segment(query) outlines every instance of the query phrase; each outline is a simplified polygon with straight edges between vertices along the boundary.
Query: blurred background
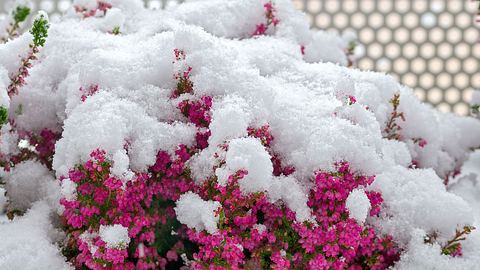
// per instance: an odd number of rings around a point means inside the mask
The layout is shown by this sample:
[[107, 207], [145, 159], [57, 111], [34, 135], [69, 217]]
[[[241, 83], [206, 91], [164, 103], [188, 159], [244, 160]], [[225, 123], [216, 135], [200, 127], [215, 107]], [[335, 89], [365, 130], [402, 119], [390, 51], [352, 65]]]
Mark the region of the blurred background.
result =
[[[480, 45], [479, 38], [480, 22], [475, 19], [479, 3], [475, 0], [293, 0], [296, 7], [304, 12], [312, 27], [340, 33], [353, 30], [359, 38], [361, 56], [356, 64], [358, 68], [389, 73], [402, 83], [412, 88], [420, 99], [430, 103], [442, 111], [451, 111], [461, 115], [469, 114], [469, 104], [473, 89], [480, 89]], [[42, 9], [48, 12], [53, 20], [70, 7], [72, 0], [31, 0], [35, 10]], [[163, 8], [178, 4], [182, 0], [144, 0], [146, 7], [154, 9]], [[13, 0], [0, 0], [0, 16], [5, 16], [11, 8]]]

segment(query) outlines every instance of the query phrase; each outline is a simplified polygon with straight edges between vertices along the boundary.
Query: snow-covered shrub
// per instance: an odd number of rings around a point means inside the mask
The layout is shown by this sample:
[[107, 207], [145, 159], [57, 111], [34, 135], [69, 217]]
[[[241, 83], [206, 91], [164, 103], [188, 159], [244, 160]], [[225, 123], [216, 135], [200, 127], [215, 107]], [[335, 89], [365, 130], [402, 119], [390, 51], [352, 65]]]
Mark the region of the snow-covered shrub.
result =
[[[36, 269], [34, 261], [51, 269], [180, 269], [368, 269], [401, 268], [470, 269], [479, 263], [480, 235], [475, 229], [479, 216], [472, 209], [477, 201], [465, 195], [465, 184], [454, 178], [472, 149], [480, 146], [480, 124], [478, 120], [439, 112], [417, 100], [411, 89], [399, 85], [389, 75], [347, 68], [353, 63], [354, 37], [311, 31], [304, 17], [288, 0], [226, 0], [190, 1], [163, 11], [145, 10], [140, 0], [76, 0], [72, 9], [58, 22], [50, 24], [45, 15], [39, 14], [30, 31], [0, 45], [0, 84], [6, 122], [0, 130], [0, 161], [7, 202], [0, 196], [0, 205], [13, 220], [0, 225], [0, 229], [8, 232], [6, 244], [0, 243], [0, 250], [16, 250], [8, 258], [6, 267], [22, 265], [24, 269]], [[37, 219], [43, 222], [31, 241], [22, 234]], [[42, 256], [16, 257], [44, 247]]]

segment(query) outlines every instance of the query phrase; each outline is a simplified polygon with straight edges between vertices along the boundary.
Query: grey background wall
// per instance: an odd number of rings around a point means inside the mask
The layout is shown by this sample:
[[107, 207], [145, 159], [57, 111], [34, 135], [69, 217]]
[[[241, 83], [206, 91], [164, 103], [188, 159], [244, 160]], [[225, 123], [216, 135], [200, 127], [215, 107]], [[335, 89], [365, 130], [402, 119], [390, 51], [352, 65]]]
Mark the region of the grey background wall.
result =
[[[480, 47], [479, 36], [480, 24], [474, 21], [478, 3], [474, 0], [293, 0], [296, 7], [304, 12], [313, 28], [324, 29], [341, 33], [347, 30], [355, 30], [362, 45], [359, 49], [363, 53], [357, 64], [359, 68], [390, 73], [404, 84], [412, 87], [419, 98], [428, 102], [444, 111], [451, 111], [463, 115], [469, 114], [468, 105], [473, 89], [480, 89]], [[72, 0], [30, 0], [36, 9], [44, 9], [54, 18], [70, 7]], [[182, 0], [144, 0], [146, 7], [154, 9], [175, 5]], [[0, 0], [0, 14], [5, 14], [10, 10], [13, 0]]]

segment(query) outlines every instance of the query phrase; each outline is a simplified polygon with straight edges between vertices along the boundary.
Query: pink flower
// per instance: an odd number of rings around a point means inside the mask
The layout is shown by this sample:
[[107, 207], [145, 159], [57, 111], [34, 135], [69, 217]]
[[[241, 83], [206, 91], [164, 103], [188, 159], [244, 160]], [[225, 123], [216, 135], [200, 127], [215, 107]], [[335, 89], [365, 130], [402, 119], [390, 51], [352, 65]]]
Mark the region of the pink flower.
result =
[[349, 95], [348, 97], [349, 103], [348, 101], [349, 105], [355, 104], [357, 101], [355, 97], [351, 95]]

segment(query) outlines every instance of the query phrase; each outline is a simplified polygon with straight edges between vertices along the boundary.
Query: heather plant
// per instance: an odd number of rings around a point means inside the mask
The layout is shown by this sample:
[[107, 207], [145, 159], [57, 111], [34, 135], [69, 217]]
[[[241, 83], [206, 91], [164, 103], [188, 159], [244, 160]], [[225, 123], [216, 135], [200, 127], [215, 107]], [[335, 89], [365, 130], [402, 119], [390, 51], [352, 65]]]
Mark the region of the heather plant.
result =
[[8, 93], [10, 97], [18, 94], [20, 88], [26, 84], [25, 80], [29, 75], [29, 70], [32, 66], [33, 61], [38, 60], [37, 55], [39, 52], [39, 48], [44, 46], [46, 39], [48, 35], [49, 24], [48, 19], [44, 13], [40, 13], [38, 17], [34, 19], [33, 25], [30, 31], [32, 37], [32, 43], [29, 45], [30, 49], [27, 54], [27, 56], [22, 58], [20, 67], [17, 73], [11, 78], [11, 82], [8, 88]]
[[401, 127], [398, 122], [401, 121], [405, 121], [404, 113], [403, 112], [399, 112], [398, 109], [400, 102], [400, 96], [399, 94], [395, 94], [389, 102], [392, 106], [392, 111], [390, 116], [386, 124], [386, 126], [384, 130], [385, 137], [388, 139], [393, 139], [398, 140], [402, 139], [402, 137], [400, 133]]
[[[475, 119], [440, 113], [418, 101], [412, 91], [385, 75], [353, 69], [355, 42], [352, 35], [338, 36], [329, 32], [311, 30], [303, 16], [290, 1], [228, 0], [190, 1], [163, 11], [146, 10], [140, 0], [116, 1], [78, 0], [58, 23], [49, 24], [45, 17], [38, 17], [31, 30], [32, 42], [18, 74], [16, 56], [25, 54], [31, 35], [25, 34], [0, 46], [0, 85], [6, 92], [0, 98], [0, 119], [4, 123], [0, 131], [0, 212], [6, 210], [11, 222], [0, 224], [0, 268], [11, 269], [408, 269], [425, 268], [446, 269], [472, 269], [479, 263], [478, 218], [475, 208], [475, 186], [452, 178], [472, 149], [479, 147], [480, 123]], [[445, 175], [454, 180], [444, 184]]]
[[112, 8], [112, 4], [107, 1], [95, 0], [93, 1], [87, 1], [87, 5], [83, 5], [75, 2], [80, 2], [82, 1], [78, 1], [74, 2], [74, 6], [75, 12], [79, 14], [84, 18], [92, 17], [97, 16], [105, 16], [107, 12], [108, 9]]
[[273, 0], [268, 2], [264, 4], [266, 22], [265, 23], [261, 23], [256, 25], [256, 29], [253, 35], [263, 35], [266, 33], [270, 26], [274, 27], [280, 23], [280, 21], [276, 15], [276, 11]]

